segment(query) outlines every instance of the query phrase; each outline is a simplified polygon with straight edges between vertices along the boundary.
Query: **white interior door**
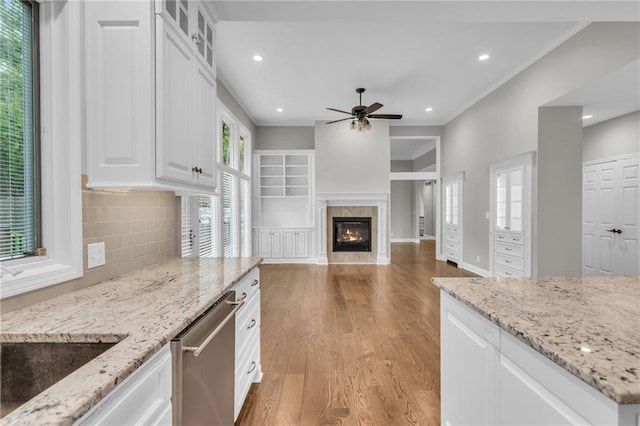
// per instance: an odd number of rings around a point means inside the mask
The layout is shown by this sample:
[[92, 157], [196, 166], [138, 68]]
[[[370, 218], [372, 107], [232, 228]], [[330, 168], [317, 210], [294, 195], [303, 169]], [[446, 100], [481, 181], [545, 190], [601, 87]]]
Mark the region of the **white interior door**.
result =
[[583, 166], [583, 275], [639, 275], [640, 251], [638, 245], [640, 214], [639, 176], [638, 156], [612, 160]]

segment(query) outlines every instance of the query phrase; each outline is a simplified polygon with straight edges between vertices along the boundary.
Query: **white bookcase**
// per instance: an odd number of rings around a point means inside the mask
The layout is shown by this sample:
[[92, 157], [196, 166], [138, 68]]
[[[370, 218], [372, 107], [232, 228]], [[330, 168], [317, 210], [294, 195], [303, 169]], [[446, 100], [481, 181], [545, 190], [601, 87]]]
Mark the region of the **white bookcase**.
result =
[[263, 257], [265, 261], [275, 263], [306, 262], [310, 260], [312, 243], [314, 218], [313, 214], [314, 174], [314, 154], [312, 150], [266, 150], [254, 152], [254, 186], [255, 190], [253, 202], [254, 232], [254, 246], [257, 251], [256, 255]]

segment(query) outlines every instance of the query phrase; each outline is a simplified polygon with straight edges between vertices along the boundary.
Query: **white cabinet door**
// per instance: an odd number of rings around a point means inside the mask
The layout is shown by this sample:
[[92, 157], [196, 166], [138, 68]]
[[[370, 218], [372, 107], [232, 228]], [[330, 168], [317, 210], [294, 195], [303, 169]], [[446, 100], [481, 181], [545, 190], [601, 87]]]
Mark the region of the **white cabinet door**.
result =
[[309, 230], [298, 230], [296, 236], [296, 248], [295, 252], [297, 258], [309, 258]]
[[297, 230], [283, 230], [283, 237], [284, 243], [283, 256], [286, 258], [295, 258], [297, 255], [296, 247], [297, 248]]
[[193, 108], [193, 64], [194, 58], [190, 48], [171, 26], [164, 22], [162, 17], [156, 16], [157, 44], [157, 55], [156, 60], [157, 66], [156, 117], [157, 138], [156, 147], [156, 171], [157, 177], [184, 182], [192, 182], [194, 177], [193, 150], [192, 114]]
[[280, 230], [271, 230], [271, 257], [276, 258], [280, 258], [284, 257], [284, 231]]
[[85, 6], [85, 36], [86, 93], [87, 173], [91, 184], [103, 185], [116, 182], [127, 184], [151, 181], [155, 175], [154, 150], [154, 120], [152, 107], [154, 98], [153, 73], [153, 22], [149, 10], [149, 4], [144, 2], [131, 2], [114, 7], [108, 2], [87, 2]]
[[265, 229], [260, 229], [258, 232], [259, 256], [261, 257], [268, 258], [272, 257], [272, 239], [271, 230]]
[[583, 168], [583, 275], [626, 275], [635, 276], [639, 274], [640, 252], [638, 243], [640, 222], [639, 163], [638, 156], [588, 165]]
[[501, 354], [498, 375], [499, 386], [498, 401], [498, 424], [503, 425], [564, 425], [584, 425], [590, 423], [570, 407], [504, 355]]
[[456, 301], [450, 301], [450, 297], [441, 292], [441, 398], [442, 402], [441, 419], [442, 425], [494, 425], [496, 421], [495, 397], [497, 389], [497, 369], [499, 350], [487, 337], [487, 335], [494, 337], [500, 332], [493, 326], [465, 311], [462, 305], [456, 306]]
[[216, 82], [214, 77], [205, 69], [200, 64], [196, 70], [194, 83], [196, 89], [194, 94], [196, 105], [195, 103], [194, 116], [196, 125], [195, 129], [194, 148], [194, 157], [193, 164], [200, 169], [195, 176], [195, 185], [213, 188], [216, 186], [216, 140], [215, 136], [216, 128], [216, 124], [213, 118], [216, 117]]

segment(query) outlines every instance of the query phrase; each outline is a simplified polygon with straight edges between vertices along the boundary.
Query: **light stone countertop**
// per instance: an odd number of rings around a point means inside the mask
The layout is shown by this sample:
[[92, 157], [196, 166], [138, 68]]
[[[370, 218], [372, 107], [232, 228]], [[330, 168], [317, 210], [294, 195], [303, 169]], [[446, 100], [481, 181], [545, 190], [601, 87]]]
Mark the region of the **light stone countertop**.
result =
[[[575, 278], [554, 277], [534, 279], [495, 278], [433, 278], [432, 282], [439, 288], [467, 305], [477, 312], [619, 404], [640, 404], [640, 277], [591, 277]], [[581, 351], [581, 347], [589, 347], [593, 352], [587, 353]]]
[[63, 425], [72, 423], [88, 411], [144, 362], [167, 343], [209, 307], [237, 282], [261, 262], [261, 258], [178, 258], [118, 277], [102, 283], [5, 314], [0, 317], [1, 341], [26, 342], [114, 342], [122, 339], [119, 343], [34, 398], [0, 421], [0, 425]]

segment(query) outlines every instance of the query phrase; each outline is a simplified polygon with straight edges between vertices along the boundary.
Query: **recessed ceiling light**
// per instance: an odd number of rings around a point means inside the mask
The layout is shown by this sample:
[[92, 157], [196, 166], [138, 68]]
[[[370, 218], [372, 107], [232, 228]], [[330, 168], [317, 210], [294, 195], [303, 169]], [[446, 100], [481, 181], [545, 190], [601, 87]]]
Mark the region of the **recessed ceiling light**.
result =
[[582, 118], [583, 120], [592, 118], [594, 116], [592, 115], [586, 115], [582, 116]]
[[257, 62], [261, 62], [263, 60], [263, 56], [257, 54], [253, 56], [253, 60]]
[[427, 112], [429, 112], [433, 111], [433, 108], [432, 107], [428, 107], [424, 110]]
[[283, 109], [281, 108], [277, 108], [276, 111], [279, 112], [283, 112]]
[[579, 349], [583, 352], [587, 353], [591, 353], [593, 351], [588, 347], [583, 346]]
[[486, 54], [481, 54], [478, 58], [478, 60], [482, 61], [486, 61], [487, 60], [490, 58], [490, 55], [485, 53]]

